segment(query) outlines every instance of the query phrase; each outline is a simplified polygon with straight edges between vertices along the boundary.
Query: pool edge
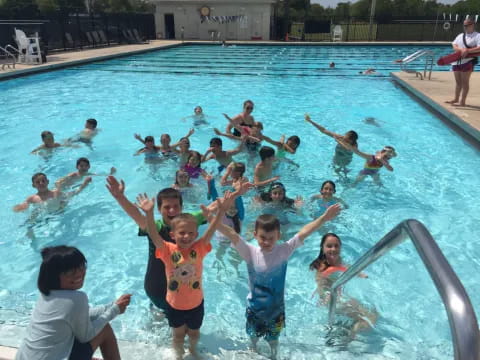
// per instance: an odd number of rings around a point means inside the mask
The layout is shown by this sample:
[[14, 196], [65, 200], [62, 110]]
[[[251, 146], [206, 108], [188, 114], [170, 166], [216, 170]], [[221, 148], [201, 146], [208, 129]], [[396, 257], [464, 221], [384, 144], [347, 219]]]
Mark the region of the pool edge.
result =
[[[401, 78], [398, 73], [391, 72], [390, 75], [396, 83], [397, 83], [407, 92], [412, 95], [424, 105], [425, 105], [436, 113], [440, 115], [452, 125], [459, 129], [474, 140], [478, 146], [480, 143], [480, 130], [464, 120], [459, 116], [445, 107], [423, 91], [417, 88], [406, 80]], [[426, 82], [430, 80], [422, 80]]]

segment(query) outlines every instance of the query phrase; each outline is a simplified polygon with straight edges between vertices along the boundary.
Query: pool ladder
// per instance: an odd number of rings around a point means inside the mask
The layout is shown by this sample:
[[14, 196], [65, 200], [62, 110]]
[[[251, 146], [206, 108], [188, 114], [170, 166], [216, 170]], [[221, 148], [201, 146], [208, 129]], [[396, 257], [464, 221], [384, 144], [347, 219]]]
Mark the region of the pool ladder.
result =
[[9, 51], [5, 48], [0, 46], [0, 57], [6, 59], [6, 61], [2, 63], [2, 65], [1, 67], [3, 71], [7, 65], [8, 69], [12, 68], [15, 69], [16, 59], [14, 54]]
[[410, 238], [429, 273], [442, 299], [447, 313], [452, 336], [455, 360], [480, 360], [480, 334], [475, 313], [469, 298], [462, 284], [448, 262], [435, 241], [424, 225], [417, 220], [409, 219], [400, 223], [387, 234], [358, 260], [333, 283], [331, 290], [331, 301], [329, 307], [329, 324], [333, 325], [338, 294], [337, 289], [359, 274], [364, 269], [384, 255], [390, 250], [408, 238]]
[[[434, 62], [434, 55], [433, 51], [429, 50], [420, 50], [404, 58], [400, 64], [401, 70], [408, 73], [415, 73], [416, 77], [420, 76], [421, 81], [422, 80], [427, 77], [426, 76], [428, 70], [428, 78], [430, 81]], [[425, 58], [425, 63], [423, 73], [422, 77], [422, 73], [416, 70], [408, 68], [407, 65], [420, 58]]]

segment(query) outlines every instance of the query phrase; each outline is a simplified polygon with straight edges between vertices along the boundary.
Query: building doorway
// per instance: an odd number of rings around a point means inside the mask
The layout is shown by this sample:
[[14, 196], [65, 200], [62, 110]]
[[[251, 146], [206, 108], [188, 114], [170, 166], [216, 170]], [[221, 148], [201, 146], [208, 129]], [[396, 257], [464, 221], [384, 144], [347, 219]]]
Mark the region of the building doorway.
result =
[[175, 32], [174, 15], [172, 14], [166, 14], [164, 15], [165, 27], [165, 38], [168, 39], [175, 39]]

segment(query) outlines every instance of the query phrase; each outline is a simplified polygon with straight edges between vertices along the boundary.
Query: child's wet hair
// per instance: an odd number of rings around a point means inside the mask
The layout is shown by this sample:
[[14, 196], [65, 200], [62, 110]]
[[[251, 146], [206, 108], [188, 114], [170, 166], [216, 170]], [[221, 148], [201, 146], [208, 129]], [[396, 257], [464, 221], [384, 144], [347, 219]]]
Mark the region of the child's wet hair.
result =
[[37, 283], [38, 288], [42, 294], [49, 295], [51, 290], [61, 290], [60, 283], [60, 275], [70, 271], [86, 267], [87, 261], [81, 251], [74, 247], [62, 245], [61, 246], [49, 247], [44, 248], [41, 250], [42, 262], [39, 273]]
[[232, 171], [240, 173], [240, 177], [241, 175], [242, 177], [246, 170], [245, 164], [241, 162], [234, 162], [232, 169]]
[[263, 161], [268, 158], [276, 156], [275, 155], [275, 151], [272, 147], [268, 146], [262, 146], [259, 151], [259, 155], [262, 161]]
[[51, 131], [43, 131], [41, 134], [41, 136], [42, 140], [43, 140], [48, 137], [51, 136], [53, 138], [54, 135], [53, 134]]
[[180, 139], [180, 143], [183, 143], [181, 142], [187, 143], [190, 147], [190, 141], [188, 137], [183, 137], [181, 138]]
[[176, 226], [182, 222], [194, 223], [197, 227], [198, 229], [198, 224], [196, 219], [192, 214], [186, 213], [181, 213], [173, 218], [170, 223], [170, 226], [173, 231], [175, 230]]
[[202, 157], [202, 155], [197, 151], [190, 151], [187, 159], [187, 162], [189, 162], [189, 161], [192, 157], [196, 157], [198, 159], [199, 163], [198, 167], [199, 165], [199, 168], [201, 163]]
[[325, 265], [325, 269], [329, 267], [330, 266], [326, 260], [326, 257], [323, 251], [323, 247], [326, 240], [329, 236], [331, 236], [337, 238], [341, 247], [342, 242], [340, 238], [334, 233], [327, 233], [325, 234], [324, 234], [321, 240], [320, 247], [320, 252], [318, 256], [309, 266], [310, 270], [319, 270], [322, 265]]
[[284, 196], [281, 202], [289, 206], [293, 206], [294, 204], [294, 200], [290, 198], [287, 197], [286, 193], [286, 189], [282, 182], [274, 182], [272, 183], [271, 183], [268, 189], [268, 191], [261, 193], [260, 197], [262, 201], [267, 202], [271, 202], [273, 201], [271, 195], [272, 191], [276, 189], [282, 189], [284, 194]]
[[197, 106], [194, 108], [194, 112], [197, 112], [197, 108], [200, 112], [203, 112], [203, 110], [201, 106]]
[[88, 119], [85, 121], [95, 129], [97, 126], [97, 120], [92, 118]]
[[257, 217], [255, 224], [255, 233], [259, 230], [263, 230], [263, 231], [267, 232], [276, 231], [274, 230], [280, 231], [280, 223], [277, 217], [273, 215], [269, 214], [263, 214]]
[[168, 139], [166, 140], [171, 141], [171, 138], [169, 134], [162, 134], [160, 137], [161, 142], [163, 138], [164, 139]]
[[243, 106], [244, 109], [245, 107], [246, 109], [247, 105], [252, 105], [253, 108], [254, 104], [253, 101], [249, 100], [245, 100], [247, 101], [244, 101]]
[[215, 137], [210, 140], [210, 146], [218, 146], [222, 147], [223, 145], [222, 140], [220, 138], [216, 137]]
[[153, 136], [146, 136], [144, 140], [145, 144], [147, 142], [152, 142], [153, 144], [155, 143], [154, 138]]
[[383, 153], [388, 153], [392, 156], [390, 157], [396, 157], [397, 155], [396, 151], [395, 151], [394, 147], [390, 146], [386, 146], [380, 151]]
[[32, 185], [35, 182], [36, 178], [40, 177], [41, 176], [45, 177], [45, 179], [48, 179], [45, 173], [39, 172], [37, 173], [35, 173], [32, 177]]
[[76, 164], [76, 166], [77, 168], [80, 164], [81, 163], [83, 162], [90, 166], [90, 164], [89, 160], [85, 157], [80, 157], [82, 158], [77, 159]]
[[180, 207], [181, 206], [183, 206], [183, 199], [181, 194], [178, 190], [171, 188], [166, 188], [158, 192], [157, 197], [157, 205], [158, 209], [160, 209], [162, 205], [163, 200], [170, 199], [178, 199]]
[[294, 145], [295, 143], [295, 150], [299, 146], [301, 142], [299, 137], [295, 135], [291, 136], [287, 139], [287, 143], [289, 141], [293, 142]]
[[349, 131], [347, 131], [344, 136], [349, 142], [351, 145], [356, 146], [357, 146], [358, 135], [355, 131], [351, 130]]
[[336, 191], [336, 185], [333, 181], [329, 180], [325, 181], [324, 181], [321, 186], [320, 191], [321, 192], [322, 192], [325, 186], [325, 185], [329, 184], [332, 185], [333, 189], [333, 193], [337, 192]]
[[263, 128], [264, 130], [263, 123], [259, 121], [255, 121], [252, 126], [253, 127], [257, 128], [261, 130], [263, 130]]
[[188, 183], [190, 181], [190, 177], [187, 171], [183, 170], [184, 169], [180, 169], [176, 171], [175, 176], [175, 185], [179, 185], [178, 180], [178, 178], [179, 174], [183, 174], [187, 175], [188, 179]]

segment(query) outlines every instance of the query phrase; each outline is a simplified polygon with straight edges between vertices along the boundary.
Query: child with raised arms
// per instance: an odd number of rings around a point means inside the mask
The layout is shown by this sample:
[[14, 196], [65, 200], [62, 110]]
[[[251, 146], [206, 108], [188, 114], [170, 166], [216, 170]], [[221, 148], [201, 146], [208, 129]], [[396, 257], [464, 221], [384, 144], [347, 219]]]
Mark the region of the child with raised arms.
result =
[[204, 315], [204, 303], [202, 285], [203, 258], [212, 250], [210, 241], [225, 212], [232, 204], [234, 200], [234, 194], [226, 192], [223, 200], [217, 199], [218, 205], [217, 214], [210, 223], [205, 233], [197, 241], [198, 233], [198, 225], [195, 217], [189, 214], [179, 214], [171, 222], [171, 238], [175, 240], [175, 244], [165, 241], [162, 236], [158, 233], [153, 216], [154, 199], [150, 199], [144, 194], [137, 197], [137, 206], [146, 213], [148, 233], [156, 247], [155, 256], [163, 261], [165, 265], [168, 286], [166, 298], [168, 306], [166, 313], [169, 324], [173, 332], [173, 346], [177, 360], [183, 358], [185, 336], [189, 337], [190, 352], [194, 357], [198, 356], [196, 348], [200, 335], [200, 328], [202, 324]]
[[307, 113], [305, 116], [305, 121], [310, 123], [320, 131], [325, 134], [335, 139], [338, 143], [335, 149], [335, 153], [333, 159], [333, 164], [335, 172], [342, 173], [346, 176], [349, 170], [347, 167], [351, 162], [353, 158], [353, 152], [352, 148], [357, 148], [358, 135], [355, 131], [351, 130], [342, 135], [332, 132], [328, 130], [324, 127], [313, 121]]
[[252, 349], [256, 351], [256, 346], [259, 338], [264, 337], [271, 347], [271, 358], [276, 360], [279, 335], [285, 325], [285, 315], [284, 292], [286, 273], [288, 261], [294, 250], [303, 245], [303, 241], [326, 222], [335, 218], [340, 211], [340, 205], [336, 204], [330, 207], [323, 215], [301, 228], [297, 234], [285, 243], [277, 244], [281, 236], [280, 229], [280, 223], [275, 216], [265, 214], [258, 217], [255, 224], [254, 236], [258, 243], [259, 247], [248, 244], [234, 231], [229, 227], [221, 224], [218, 229], [231, 240], [233, 246], [247, 263], [250, 292], [247, 298], [246, 321], [246, 330], [251, 340]]
[[363, 153], [356, 148], [351, 148], [352, 151], [359, 156], [365, 159], [364, 169], [362, 169], [353, 184], [353, 186], [357, 185], [359, 182], [363, 181], [366, 176], [371, 176], [376, 184], [381, 186], [382, 184], [380, 179], [379, 170], [383, 167], [390, 171], [393, 171], [393, 167], [390, 165], [389, 161], [393, 158], [397, 156], [395, 149], [391, 146], [385, 146], [382, 150], [378, 151], [374, 154]]
[[205, 176], [207, 175], [206, 171], [201, 168], [201, 161], [202, 157], [200, 153], [196, 151], [190, 151], [187, 162], [181, 169], [187, 172], [191, 179], [196, 179], [200, 177], [200, 175]]
[[[151, 163], [155, 162], [159, 162], [161, 159], [160, 155], [162, 154], [161, 151], [160, 147], [155, 145], [155, 141], [153, 136], [147, 136], [141, 141], [145, 146], [134, 153], [134, 156], [137, 156], [141, 154], [144, 154], [145, 160], [145, 162], [149, 162]], [[140, 135], [136, 134], [134, 136], [138, 141]]]
[[[320, 247], [320, 252], [318, 256], [310, 265], [310, 270], [316, 271], [317, 290], [322, 304], [327, 305], [330, 301], [331, 293], [330, 289], [338, 275], [346, 271], [348, 267], [343, 264], [341, 257], [341, 249], [342, 243], [339, 237], [333, 233], [328, 233], [322, 236]], [[353, 323], [351, 329], [351, 338], [353, 338], [358, 331], [371, 328], [376, 322], [378, 314], [375, 310], [371, 311], [361, 304], [356, 300], [352, 298], [341, 298], [337, 306], [337, 310], [352, 319]], [[357, 276], [367, 279], [367, 275], [361, 273]]]

